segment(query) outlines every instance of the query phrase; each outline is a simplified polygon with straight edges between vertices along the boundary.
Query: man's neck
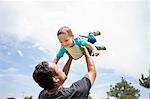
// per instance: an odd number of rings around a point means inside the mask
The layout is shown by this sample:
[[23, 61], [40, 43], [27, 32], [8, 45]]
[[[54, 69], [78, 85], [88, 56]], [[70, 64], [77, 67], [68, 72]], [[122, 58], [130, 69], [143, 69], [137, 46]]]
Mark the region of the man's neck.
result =
[[53, 89], [49, 89], [48, 92], [50, 93], [54, 93], [61, 88], [63, 87], [59, 85], [60, 86], [56, 85], [55, 86]]

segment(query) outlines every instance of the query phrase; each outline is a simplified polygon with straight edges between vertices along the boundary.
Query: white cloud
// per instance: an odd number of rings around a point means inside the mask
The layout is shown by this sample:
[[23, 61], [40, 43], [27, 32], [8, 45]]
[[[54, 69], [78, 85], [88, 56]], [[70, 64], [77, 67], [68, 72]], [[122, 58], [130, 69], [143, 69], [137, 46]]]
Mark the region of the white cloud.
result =
[[0, 78], [3, 77], [5, 76], [2, 74], [0, 74]]
[[[83, 4], [82, 3], [78, 3], [64, 2], [65, 7], [61, 10], [62, 9], [57, 9], [53, 6], [51, 7], [55, 11], [51, 11], [47, 5], [43, 2], [40, 4], [38, 1], [37, 3], [31, 2], [27, 2], [25, 3], [21, 3], [19, 7], [21, 8], [14, 7], [14, 11], [17, 11], [18, 17], [15, 22], [16, 26], [11, 27], [16, 33], [22, 37], [30, 37], [40, 44], [39, 49], [43, 51], [50, 51], [53, 57], [56, 53], [59, 48], [59, 43], [57, 39], [56, 33], [61, 25], [67, 25], [71, 26], [75, 34], [79, 34], [85, 31], [87, 32], [94, 29], [100, 29], [102, 32], [102, 36], [99, 40], [99, 42], [103, 41], [107, 48], [105, 60], [101, 59], [108, 64], [104, 64], [109, 66], [118, 71], [123, 71], [124, 73], [128, 73], [134, 76], [136, 76], [142, 72], [146, 72], [145, 71], [147, 67], [146, 56], [147, 53], [142, 53], [145, 51], [143, 43], [144, 43], [140, 32], [143, 29], [141, 23], [144, 17], [143, 18], [144, 5], [139, 2], [135, 2], [133, 3], [129, 2], [123, 3], [125, 2], [117, 2], [119, 3], [113, 2], [108, 4], [105, 2], [103, 3], [87, 2]], [[135, 72], [131, 71], [131, 68], [136, 68]], [[99, 59], [95, 61], [99, 63]], [[27, 8], [31, 10], [26, 11]], [[142, 59], [139, 57], [143, 57]], [[105, 61], [110, 61], [108, 62]]]
[[9, 73], [14, 72], [18, 71], [17, 70], [16, 68], [10, 67], [12, 68], [8, 68], [5, 72]]
[[6, 69], [0, 70], [1, 71], [1, 75], [3, 75], [5, 72], [5, 74], [10, 73], [16, 73], [18, 71], [17, 68], [11, 67]]
[[21, 56], [23, 56], [24, 55], [21, 50], [17, 50], [18, 54]]
[[[0, 81], [1, 81], [0, 83], [2, 86], [0, 87], [4, 88], [3, 86], [4, 85], [8, 85], [4, 87], [6, 88], [2, 90], [4, 91], [1, 91], [0, 89], [1, 93], [0, 94], [2, 98], [8, 98], [10, 96], [14, 96], [16, 98], [20, 99], [24, 96], [22, 96], [23, 91], [25, 96], [29, 96], [30, 95], [34, 97], [34, 99], [36, 99], [38, 95], [36, 94], [39, 93], [41, 89], [38, 86], [33, 80], [32, 76], [30, 75], [24, 75], [20, 73], [19, 74], [17, 68], [12, 67], [5, 69], [4, 69], [0, 69]], [[37, 90], [35, 90], [31, 88], [35, 88]], [[11, 84], [10, 82], [11, 80]], [[18, 92], [19, 90], [19, 94]]]
[[[11, 68], [4, 69], [0, 69], [0, 75], [5, 78], [9, 78], [16, 82], [17, 83], [24, 84], [22, 83], [27, 84], [32, 81], [30, 81], [31, 77], [30, 76], [21, 74], [18, 73], [18, 69], [13, 67], [9, 67]], [[3, 82], [5, 82], [4, 80]]]

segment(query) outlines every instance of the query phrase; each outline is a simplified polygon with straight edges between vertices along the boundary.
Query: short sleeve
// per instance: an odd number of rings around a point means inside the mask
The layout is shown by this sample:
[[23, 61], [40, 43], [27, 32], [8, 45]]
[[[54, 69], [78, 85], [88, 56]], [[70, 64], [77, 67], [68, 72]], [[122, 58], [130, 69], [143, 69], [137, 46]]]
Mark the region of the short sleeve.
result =
[[[78, 97], [79, 97], [79, 99], [87, 99], [87, 98], [89, 94], [90, 88], [91, 90], [91, 85], [90, 80], [86, 77], [84, 77], [80, 80], [79, 80], [71, 85], [70, 88], [71, 89], [73, 89], [74, 93], [73, 91], [72, 98]], [[78, 99], [78, 98], [77, 98], [77, 99]]]
[[87, 40], [82, 37], [76, 37], [75, 39], [74, 37], [74, 42], [79, 46], [86, 46], [87, 44]]
[[61, 46], [61, 47], [57, 54], [57, 58], [61, 58], [64, 54], [66, 51], [66, 49], [65, 48]]

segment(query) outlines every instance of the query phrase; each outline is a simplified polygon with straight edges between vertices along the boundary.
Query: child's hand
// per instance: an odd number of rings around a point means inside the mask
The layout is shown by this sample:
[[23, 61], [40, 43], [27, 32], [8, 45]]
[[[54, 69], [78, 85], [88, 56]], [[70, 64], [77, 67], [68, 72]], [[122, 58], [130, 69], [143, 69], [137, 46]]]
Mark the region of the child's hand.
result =
[[94, 56], [98, 56], [99, 55], [99, 51], [96, 49], [92, 50], [92, 51], [91, 55]]

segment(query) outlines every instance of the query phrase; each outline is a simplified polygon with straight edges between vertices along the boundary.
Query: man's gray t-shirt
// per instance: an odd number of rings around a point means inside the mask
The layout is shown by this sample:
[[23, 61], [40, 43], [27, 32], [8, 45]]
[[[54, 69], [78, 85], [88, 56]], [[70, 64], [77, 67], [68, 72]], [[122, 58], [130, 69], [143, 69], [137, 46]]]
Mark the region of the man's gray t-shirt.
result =
[[80, 80], [79, 80], [71, 85], [69, 88], [61, 88], [56, 92], [52, 94], [47, 92], [49, 91], [46, 90], [42, 90], [39, 95], [38, 99], [88, 99], [88, 97], [91, 86], [90, 80], [86, 77], [84, 77]]

